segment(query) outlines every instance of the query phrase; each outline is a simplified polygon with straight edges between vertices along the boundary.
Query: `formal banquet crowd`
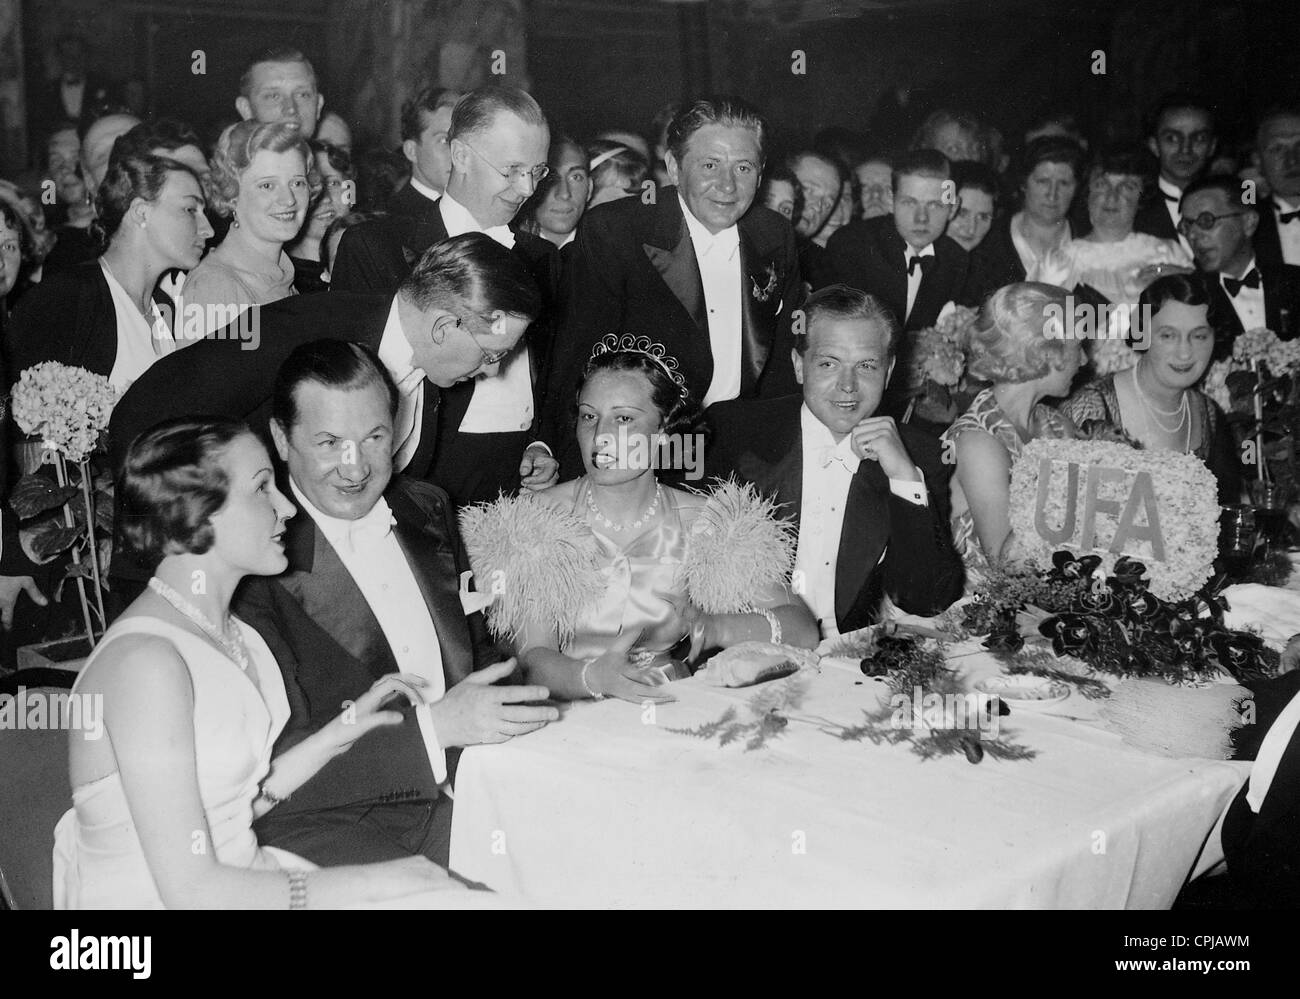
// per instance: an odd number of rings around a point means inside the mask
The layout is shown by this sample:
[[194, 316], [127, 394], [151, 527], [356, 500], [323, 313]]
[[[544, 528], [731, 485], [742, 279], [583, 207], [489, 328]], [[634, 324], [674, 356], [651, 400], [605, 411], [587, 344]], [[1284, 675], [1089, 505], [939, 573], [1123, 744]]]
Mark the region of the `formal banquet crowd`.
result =
[[[75, 584], [103, 571], [102, 620], [84, 619], [96, 642], [74, 691], [102, 698], [106, 739], [69, 738], [71, 801], [53, 836], [53, 903], [60, 908], [478, 906], [511, 901], [456, 869], [449, 854], [461, 751], [571, 724], [569, 703], [610, 699], [660, 706], [714, 654], [739, 647], [807, 650], [899, 616], [936, 618], [1027, 551], [1013, 523], [1011, 467], [1031, 441], [1082, 438], [1195, 456], [1211, 472], [1222, 506], [1249, 503], [1254, 470], [1206, 376], [1246, 332], [1267, 328], [1284, 344], [1300, 335], [1300, 105], [1262, 107], [1230, 146], [1212, 94], [1172, 93], [1149, 111], [1144, 135], [1125, 145], [1098, 142], [1062, 104], [1016, 136], [999, 131], [996, 108], [916, 107], [877, 136], [831, 127], [802, 147], [740, 97], [689, 97], [598, 137], [563, 135], [530, 94], [507, 86], [419, 90], [402, 109], [400, 149], [356, 149], [304, 53], [280, 46], [251, 58], [232, 103], [240, 116], [209, 145], [188, 122], [81, 99], [66, 120], [36, 121], [55, 198], [0, 180], [0, 324], [7, 391], [5, 493], [18, 492], [18, 452], [55, 434], [21, 393], [84, 413], [101, 386], [112, 406], [99, 451], [68, 459], [114, 487], [103, 546], [76, 558]], [[1300, 904], [1300, 675], [1286, 655], [1267, 685], [1278, 710], [1256, 722], [1273, 757], [1233, 798], [1221, 833], [1229, 905]], [[36, 550], [13, 503], [1, 513], [0, 603], [5, 629], [31, 643], [81, 627], [66, 548]], [[39, 462], [27, 475], [63, 487], [63, 463]]]

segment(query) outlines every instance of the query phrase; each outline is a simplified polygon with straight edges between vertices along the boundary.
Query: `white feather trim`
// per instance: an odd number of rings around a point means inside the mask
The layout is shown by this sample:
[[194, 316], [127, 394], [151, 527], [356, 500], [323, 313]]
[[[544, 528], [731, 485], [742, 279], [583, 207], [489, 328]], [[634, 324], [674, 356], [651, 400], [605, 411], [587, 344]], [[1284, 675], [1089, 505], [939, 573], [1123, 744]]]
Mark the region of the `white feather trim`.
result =
[[787, 581], [794, 562], [797, 536], [792, 523], [778, 516], [774, 502], [760, 495], [754, 486], [729, 479], [714, 489], [692, 527], [692, 535], [688, 553], [681, 567], [680, 576], [693, 603], [707, 614], [740, 613], [768, 586]]
[[605, 586], [598, 567], [596, 542], [588, 526], [570, 513], [553, 508], [525, 494], [465, 508], [460, 515], [461, 530], [478, 589], [496, 595], [493, 605], [486, 611], [489, 628], [495, 637], [517, 641], [529, 621], [557, 627], [561, 649], [571, 643], [580, 613], [598, 602]]

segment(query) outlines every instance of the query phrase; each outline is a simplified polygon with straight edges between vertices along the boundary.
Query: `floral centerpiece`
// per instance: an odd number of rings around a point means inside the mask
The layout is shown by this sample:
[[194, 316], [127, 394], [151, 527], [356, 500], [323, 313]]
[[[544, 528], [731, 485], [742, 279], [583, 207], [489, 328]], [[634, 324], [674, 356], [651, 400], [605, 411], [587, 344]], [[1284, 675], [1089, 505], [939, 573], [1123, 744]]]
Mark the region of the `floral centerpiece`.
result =
[[1211, 365], [1203, 389], [1227, 414], [1247, 463], [1254, 465], [1259, 481], [1277, 479], [1289, 484], [1296, 482], [1295, 451], [1296, 428], [1300, 422], [1300, 340], [1282, 341], [1270, 329], [1256, 328], [1241, 334], [1234, 342], [1231, 356]]
[[964, 408], [965, 383], [966, 349], [970, 330], [979, 314], [973, 309], [948, 303], [934, 325], [909, 335], [903, 373], [909, 400], [905, 423], [912, 415], [937, 423], [950, 424]]
[[[25, 461], [24, 474], [13, 490], [8, 503], [22, 523], [18, 536], [28, 558], [43, 565], [70, 551], [72, 560], [59, 586], [70, 577], [76, 580], [87, 641], [91, 647], [106, 625], [103, 604], [112, 528], [111, 479], [106, 471], [92, 466], [92, 458], [100, 447], [117, 395], [107, 378], [77, 367], [48, 360], [24, 370], [11, 393], [11, 410], [14, 421], [37, 448], [38, 459]], [[40, 471], [43, 465], [53, 467], [54, 481]]]

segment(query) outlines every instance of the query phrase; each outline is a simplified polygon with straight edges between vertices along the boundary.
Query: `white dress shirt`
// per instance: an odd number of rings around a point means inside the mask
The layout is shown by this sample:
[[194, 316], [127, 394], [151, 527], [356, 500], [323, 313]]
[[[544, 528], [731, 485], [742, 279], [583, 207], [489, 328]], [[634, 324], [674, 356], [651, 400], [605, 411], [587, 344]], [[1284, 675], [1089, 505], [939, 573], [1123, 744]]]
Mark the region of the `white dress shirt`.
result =
[[413, 350], [402, 329], [399, 313], [398, 298], [394, 297], [377, 352], [378, 358], [398, 386], [398, 408], [394, 423], [394, 446], [393, 467], [395, 472], [400, 472], [408, 465], [420, 442], [426, 373], [413, 365]]
[[1158, 176], [1158, 186], [1161, 194], [1162, 202], [1169, 216], [1174, 227], [1177, 239], [1184, 250], [1190, 255], [1192, 252], [1190, 244], [1186, 238], [1177, 230], [1181, 220], [1180, 205], [1182, 190], [1162, 176]]
[[[801, 436], [803, 450], [802, 497], [795, 569], [803, 583], [803, 597], [818, 620], [824, 639], [839, 635], [835, 609], [836, 572], [845, 508], [851, 483], [861, 462], [852, 449], [852, 435], [847, 435], [837, 444], [831, 432], [804, 403], [800, 410]], [[891, 479], [889, 488], [893, 494], [918, 505], [928, 505], [928, 495], [924, 482]]]
[[[532, 425], [534, 415], [532, 378], [527, 347], [522, 346], [503, 361], [496, 375], [477, 379], [471, 400], [459, 428], [460, 432], [480, 434], [527, 431]], [[468, 210], [445, 192], [439, 202], [442, 216], [449, 238], [468, 232], [482, 232], [508, 249], [514, 248], [515, 235], [507, 226], [501, 225], [485, 229], [475, 220]]]
[[[1242, 286], [1235, 296], [1228, 292], [1224, 280], [1227, 275], [1220, 271], [1218, 276], [1220, 284], [1242, 324], [1243, 331], [1264, 327], [1267, 323], [1263, 281], [1261, 276], [1259, 287], [1253, 288]], [[1253, 269], [1257, 269], [1256, 261], [1253, 256], [1247, 266], [1240, 276], [1244, 278]]]
[[1273, 194], [1273, 209], [1281, 246], [1283, 261], [1289, 265], [1300, 265], [1300, 217], [1283, 225], [1280, 220], [1280, 215], [1284, 213], [1289, 214], [1300, 209], [1300, 202], [1289, 202]]
[[[429, 682], [422, 690], [428, 703], [439, 701], [447, 692], [437, 632], [419, 586], [391, 527], [395, 522], [386, 500], [381, 497], [369, 513], [356, 520], [344, 520], [321, 513], [304, 495], [292, 478], [290, 484], [296, 502], [311, 518], [338, 555], [375, 616], [397, 664], [399, 672], [418, 674]], [[416, 716], [437, 783], [447, 781], [445, 753], [437, 737], [427, 705], [416, 709]]]
[[408, 182], [412, 189], [432, 202], [438, 202], [443, 194], [424, 184], [412, 175], [409, 179]]
[[734, 225], [716, 234], [711, 233], [690, 211], [679, 193], [679, 199], [701, 275], [713, 364], [712, 380], [703, 400], [704, 408], [716, 402], [734, 399], [739, 395], [741, 386], [742, 338], [742, 298], [743, 292], [738, 227]]
[[173, 334], [156, 303], [151, 303], [152, 323], [144, 317], [130, 295], [120, 284], [101, 258], [99, 264], [109, 288], [115, 312], [117, 343], [114, 365], [109, 375], [109, 382], [122, 393], [162, 356], [175, 350], [176, 344]]
[[904, 251], [905, 255], [904, 267], [910, 269], [907, 276], [907, 291], [906, 312], [904, 318], [904, 323], [910, 314], [914, 305], [924, 274], [924, 265], [918, 265], [913, 268], [910, 262], [914, 259], [927, 257], [934, 258], [935, 254], [933, 242], [919, 251], [914, 249], [910, 244], [906, 246]]

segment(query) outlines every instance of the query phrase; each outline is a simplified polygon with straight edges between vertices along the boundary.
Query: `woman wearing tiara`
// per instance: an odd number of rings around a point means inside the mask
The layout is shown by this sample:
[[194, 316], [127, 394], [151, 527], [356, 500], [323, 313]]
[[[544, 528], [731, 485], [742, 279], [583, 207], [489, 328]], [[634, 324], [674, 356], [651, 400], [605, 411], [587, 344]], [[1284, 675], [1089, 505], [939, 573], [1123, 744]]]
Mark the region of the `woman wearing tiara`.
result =
[[60, 821], [55, 833], [54, 892], [55, 908], [334, 908], [346, 906], [453, 906], [480, 901], [424, 857], [322, 870], [285, 851], [258, 845], [251, 824], [369, 730], [400, 721], [401, 715], [381, 707], [397, 696], [420, 702], [423, 678], [394, 674], [380, 679], [350, 710], [275, 759], [270, 752], [290, 713], [281, 672], [259, 633], [229, 615], [231, 593], [245, 574], [275, 575], [286, 567], [282, 535], [294, 508], [276, 488], [268, 452], [244, 424], [229, 420], [178, 419], [160, 424], [133, 441], [118, 485], [120, 537], [155, 569], [148, 588], [108, 630], [76, 680], [75, 693], [99, 701], [105, 739], [70, 731], [70, 771], [74, 806]]
[[688, 479], [702, 467], [701, 414], [670, 356], [648, 338], [610, 334], [597, 344], [578, 387], [576, 435], [586, 474], [540, 493], [509, 498], [463, 511], [461, 528], [480, 590], [498, 594], [487, 614], [493, 633], [514, 643], [528, 682], [547, 685], [553, 696], [569, 700], [614, 696], [635, 702], [671, 699], [654, 689], [680, 673], [672, 659], [696, 660], [703, 651], [753, 641], [811, 648], [818, 643], [817, 625], [805, 604], [786, 583], [794, 557], [790, 527], [774, 517], [772, 504], [746, 489], [724, 482], [711, 495], [683, 491], [660, 484], [656, 472], [667, 464], [685, 467]]

